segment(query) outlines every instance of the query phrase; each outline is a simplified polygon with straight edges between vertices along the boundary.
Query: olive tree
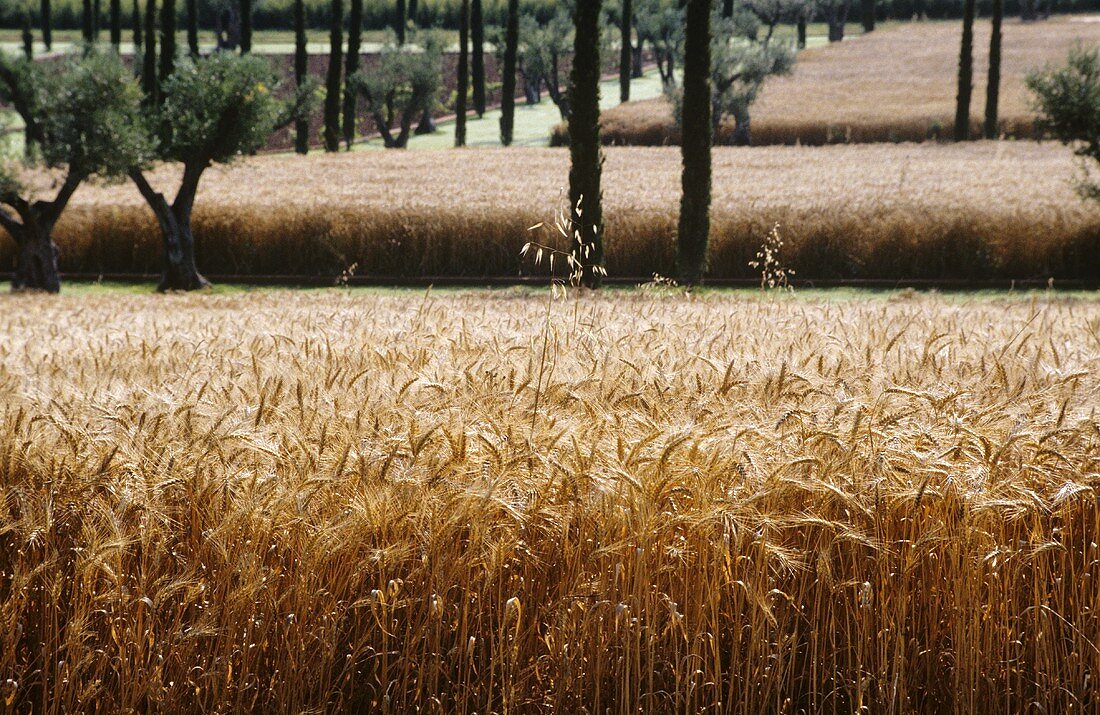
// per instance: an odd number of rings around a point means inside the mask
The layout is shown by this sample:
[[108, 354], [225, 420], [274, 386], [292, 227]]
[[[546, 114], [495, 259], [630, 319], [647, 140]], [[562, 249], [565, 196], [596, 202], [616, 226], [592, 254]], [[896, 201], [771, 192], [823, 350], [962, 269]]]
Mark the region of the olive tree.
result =
[[[712, 130], [716, 138], [723, 119], [732, 117], [736, 125], [728, 141], [735, 145], [751, 145], [751, 122], [750, 109], [768, 77], [789, 73], [794, 65], [795, 52], [789, 43], [772, 42], [770, 36], [755, 40], [758, 35], [758, 26], [755, 16], [735, 12], [732, 18], [716, 14], [711, 21], [713, 30], [711, 44]], [[677, 122], [683, 127], [683, 92], [673, 87], [668, 93], [673, 101]]]
[[406, 149], [414, 120], [423, 114], [431, 111], [437, 103], [441, 87], [442, 41], [438, 34], [428, 31], [420, 31], [414, 44], [399, 45], [396, 35], [392, 35], [381, 51], [377, 64], [372, 68], [361, 70], [350, 79], [349, 88], [363, 100], [366, 110], [373, 120], [387, 148]]
[[262, 148], [272, 132], [312, 110], [315, 86], [307, 84], [288, 101], [277, 99], [278, 87], [274, 73], [266, 60], [251, 54], [238, 56], [227, 53], [216, 53], [208, 57], [182, 60], [165, 83], [163, 103], [150, 120], [158, 141], [157, 154], [161, 160], [182, 164], [182, 174], [175, 197], [171, 203], [151, 185], [146, 176], [147, 163], [131, 164], [129, 176], [154, 213], [160, 226], [165, 251], [163, 276], [158, 290], [194, 290], [209, 284], [198, 270], [191, 221], [198, 188], [204, 172], [214, 164], [224, 164]]
[[1075, 146], [1075, 153], [1083, 160], [1082, 173], [1079, 189], [1082, 196], [1100, 201], [1100, 185], [1093, 177], [1089, 161], [1100, 162], [1100, 49], [1079, 45], [1070, 51], [1067, 63], [1060, 67], [1050, 67], [1031, 74], [1027, 79], [1027, 85], [1035, 97], [1035, 107], [1040, 114], [1040, 128], [1065, 144]]
[[676, 85], [675, 70], [677, 60], [683, 56], [684, 46], [685, 11], [677, 0], [635, 0], [634, 6], [636, 15], [635, 27], [640, 47], [648, 43], [653, 52], [662, 82], [666, 90]]
[[[559, 111], [563, 120], [568, 120], [570, 109], [568, 93], [562, 90], [562, 80], [560, 72], [561, 60], [573, 51], [573, 24], [571, 10], [560, 6], [554, 15], [545, 22], [540, 22], [534, 15], [524, 15], [520, 21], [517, 65], [524, 84], [524, 95], [528, 104], [540, 103], [543, 86]], [[498, 54], [506, 48], [506, 42], [497, 41]]]
[[59, 292], [58, 249], [52, 237], [53, 230], [77, 188], [85, 181], [94, 178], [107, 181], [124, 179], [130, 166], [149, 157], [152, 146], [141, 120], [143, 94], [115, 53], [101, 53], [89, 47], [83, 57], [66, 59], [61, 65], [48, 66], [23, 59], [10, 59], [0, 52], [0, 102], [10, 104], [21, 117], [34, 150], [29, 153], [35, 163], [57, 174], [57, 191], [50, 199], [36, 199], [33, 192], [19, 181], [12, 167], [0, 164], [0, 225], [17, 244], [17, 256], [12, 285], [13, 290], [29, 289]]

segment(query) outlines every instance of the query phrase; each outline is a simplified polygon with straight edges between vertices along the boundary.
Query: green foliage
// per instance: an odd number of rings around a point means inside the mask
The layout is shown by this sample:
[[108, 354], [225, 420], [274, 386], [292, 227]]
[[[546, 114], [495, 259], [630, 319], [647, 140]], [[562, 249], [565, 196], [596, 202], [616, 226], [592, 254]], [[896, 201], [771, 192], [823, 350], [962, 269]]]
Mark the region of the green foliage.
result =
[[165, 86], [166, 97], [158, 121], [162, 156], [167, 159], [184, 162], [226, 163], [243, 154], [255, 152], [265, 145], [270, 134], [284, 118], [285, 103], [276, 98], [277, 86], [275, 74], [266, 60], [254, 55], [239, 56], [228, 53], [217, 53], [205, 58], [182, 60]]
[[635, 28], [639, 41], [650, 46], [655, 56], [663, 83], [666, 88], [675, 86], [674, 64], [683, 56], [684, 42], [685, 11], [676, 0], [635, 0], [636, 23]]
[[20, 196], [25, 189], [7, 163], [0, 159], [0, 204], [7, 203], [9, 204]]
[[67, 167], [70, 173], [81, 176], [95, 176], [108, 180], [123, 178], [134, 163], [144, 161], [152, 154], [152, 144], [142, 118], [141, 91], [115, 53], [92, 50], [77, 58], [69, 58], [59, 67], [0, 57], [0, 101], [11, 104], [22, 117], [38, 156], [50, 168]]
[[[1040, 115], [1039, 127], [1063, 143], [1075, 145], [1078, 156], [1100, 162], [1100, 49], [1078, 46], [1070, 52], [1066, 66], [1050, 67], [1030, 75], [1027, 79], [1027, 86], [1035, 96], [1035, 106]], [[1100, 201], [1100, 184], [1089, 178], [1090, 173], [1086, 165], [1079, 189], [1084, 196]]]
[[[711, 47], [712, 125], [716, 133], [725, 117], [733, 117], [737, 122], [741, 143], [748, 143], [749, 110], [768, 77], [790, 73], [795, 60], [795, 52], [789, 43], [772, 42], [769, 38], [754, 41], [759, 26], [756, 16], [750, 12], [736, 13], [732, 18], [724, 18], [716, 13], [712, 20], [713, 29]], [[669, 89], [668, 93], [673, 101], [678, 123], [682, 122], [683, 104], [683, 92], [677, 89]]]
[[[436, 108], [442, 86], [442, 58], [444, 39], [440, 34], [432, 31], [421, 31], [410, 37], [409, 44], [399, 45], [395, 34], [390, 33], [375, 66], [359, 71], [350, 78], [349, 87], [363, 98], [365, 106], [386, 139], [387, 146], [403, 146], [407, 137], [409, 125], [414, 117]], [[389, 130], [397, 120], [400, 124], [401, 136], [395, 139], [389, 135]]]

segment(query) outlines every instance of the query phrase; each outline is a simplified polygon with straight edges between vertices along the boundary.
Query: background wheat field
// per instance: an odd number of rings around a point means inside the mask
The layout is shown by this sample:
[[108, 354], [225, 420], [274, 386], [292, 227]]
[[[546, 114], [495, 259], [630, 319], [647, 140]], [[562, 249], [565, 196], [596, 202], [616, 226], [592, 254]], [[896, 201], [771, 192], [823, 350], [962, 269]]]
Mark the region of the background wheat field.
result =
[[[812, 145], [875, 142], [919, 141], [950, 138], [954, 122], [961, 27], [959, 22], [923, 22], [882, 29], [837, 43], [801, 51], [791, 76], [769, 79], [752, 109], [753, 140], [757, 145], [794, 144]], [[1028, 73], [1062, 61], [1074, 45], [1096, 46], [1100, 41], [1100, 15], [1059, 16], [1039, 24], [1006, 19], [1003, 32], [1002, 82], [1000, 96], [1000, 133], [1025, 138], [1033, 136], [1035, 113], [1023, 81]], [[679, 142], [669, 103], [663, 98], [624, 104], [603, 114], [603, 140], [614, 144], [659, 145]], [[974, 98], [971, 108], [973, 136], [982, 136], [990, 31], [989, 19], [980, 19], [974, 26]]]
[[1100, 304], [1092, 297], [983, 297], [708, 294], [691, 296], [656, 290], [551, 296], [548, 292], [277, 292], [165, 297], [79, 292], [58, 298], [11, 295], [0, 303], [0, 700], [10, 712], [532, 712], [939, 713], [1096, 712], [1100, 669]]
[[[1080, 168], [1067, 147], [1026, 142], [977, 142], [960, 145], [917, 144], [810, 147], [725, 148], [716, 150], [709, 276], [714, 279], [755, 277], [748, 264], [776, 222], [785, 241], [783, 261], [803, 279], [1096, 279], [1100, 274], [1100, 208], [1077, 197], [1072, 186]], [[536, 272], [519, 255], [532, 225], [555, 217], [569, 170], [569, 155], [558, 149], [468, 150], [445, 160], [430, 152], [257, 157], [230, 167], [209, 169], [196, 205], [195, 223], [200, 269], [216, 276], [296, 275], [336, 278], [352, 264], [363, 277], [514, 276]], [[610, 148], [603, 171], [608, 272], [612, 277], [649, 279], [654, 273], [673, 274], [682, 158], [675, 148]], [[56, 231], [63, 271], [96, 274], [146, 274], [160, 272], [162, 250], [158, 227], [135, 188], [125, 185], [80, 188]], [[153, 183], [168, 192], [179, 179], [170, 168], [155, 174]], [[0, 262], [10, 262], [11, 242], [0, 243]], [[37, 177], [45, 194], [48, 177]]]

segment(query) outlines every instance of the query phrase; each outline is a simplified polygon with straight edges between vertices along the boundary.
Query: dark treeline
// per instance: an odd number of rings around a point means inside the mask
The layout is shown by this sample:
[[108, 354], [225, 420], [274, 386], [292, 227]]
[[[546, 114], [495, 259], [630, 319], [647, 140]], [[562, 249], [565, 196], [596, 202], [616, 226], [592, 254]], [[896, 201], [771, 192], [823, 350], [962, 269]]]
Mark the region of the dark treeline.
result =
[[[923, 5], [925, 15], [930, 19], [960, 19], [965, 11], [962, 0], [891, 0], [876, 3], [876, 18], [881, 19], [911, 19], [917, 12], [918, 6]], [[437, 27], [458, 31], [461, 0], [423, 0], [415, 4], [409, 3], [410, 12], [416, 12], [415, 24], [424, 27]], [[252, 18], [253, 30], [291, 30], [294, 26], [294, 0], [269, 0], [254, 6]], [[82, 0], [53, 0], [49, 5], [53, 30], [75, 30], [83, 27]], [[363, 27], [365, 31], [386, 29], [393, 26], [393, 3], [389, 0], [367, 0], [363, 10]], [[327, 0], [305, 0], [306, 25], [311, 29], [326, 30], [331, 26], [331, 3]], [[0, 8], [0, 28], [18, 29], [23, 26], [28, 8], [23, 3], [1, 3]], [[507, 0], [483, 0], [483, 13], [485, 25], [504, 26], [507, 18]], [[524, 14], [533, 14], [541, 21], [547, 21], [554, 15], [557, 4], [552, 0], [521, 0]], [[1059, 13], [1100, 12], [1100, 0], [1058, 0], [1053, 9]], [[217, 3], [210, 0], [198, 0], [199, 26], [204, 31], [214, 30]], [[1003, 0], [1005, 17], [1019, 16], [1027, 0]], [[980, 0], [977, 4], [977, 15], [988, 18], [993, 12], [994, 0]], [[41, 27], [41, 3], [30, 6], [32, 24], [36, 29]], [[102, 29], [109, 26], [108, 3], [100, 3], [103, 16], [98, 24]], [[177, 8], [179, 27], [185, 27], [186, 4], [181, 2]], [[859, 20], [858, 12], [850, 18], [854, 22]]]

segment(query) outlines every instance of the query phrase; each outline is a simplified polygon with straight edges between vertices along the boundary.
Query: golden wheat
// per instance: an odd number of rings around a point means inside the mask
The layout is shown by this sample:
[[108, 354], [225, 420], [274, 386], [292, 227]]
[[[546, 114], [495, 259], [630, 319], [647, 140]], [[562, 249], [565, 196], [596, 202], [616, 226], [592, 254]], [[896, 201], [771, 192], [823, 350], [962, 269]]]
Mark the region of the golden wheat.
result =
[[[716, 150], [710, 276], [717, 278], [752, 278], [750, 263], [772, 227], [779, 222], [787, 264], [802, 278], [1094, 278], [1100, 274], [1100, 207], [1078, 199], [1071, 186], [1078, 167], [1067, 148], [1023, 142], [982, 142], [965, 145], [876, 145], [815, 148], [779, 147]], [[529, 268], [518, 259], [530, 226], [551, 217], [568, 177], [568, 154], [558, 150], [495, 150], [258, 157], [226, 169], [212, 169], [202, 185], [195, 216], [201, 268], [212, 274], [338, 275], [353, 263], [366, 276], [514, 276]], [[611, 276], [641, 278], [673, 272], [682, 160], [677, 149], [614, 148], [607, 151], [604, 186], [608, 264]], [[82, 187], [57, 230], [64, 270], [93, 273], [157, 272], [161, 253], [155, 221], [132, 186]], [[153, 181], [166, 189], [174, 184], [172, 171], [159, 171]], [[10, 262], [11, 242], [5, 239], [0, 246]]]
[[1100, 427], [1100, 304], [1094, 300], [1033, 298], [968, 300], [910, 296], [865, 300], [626, 293], [571, 297], [551, 304], [540, 294], [341, 293], [264, 292], [233, 296], [18, 296], [3, 298], [0, 359], [0, 703], [13, 712], [776, 712], [1096, 712], [1100, 666]]
[[[913, 141], [950, 137], [954, 123], [961, 21], [908, 24], [848, 39], [842, 43], [802, 51], [791, 77], [769, 79], [752, 111], [753, 138], [756, 144], [810, 144]], [[1027, 73], [1050, 63], [1062, 63], [1074, 43], [1100, 44], [1100, 22], [1096, 16], [1067, 16], [1036, 23], [1007, 22], [1004, 28], [1000, 109], [1000, 133], [1026, 138], [1033, 135], [1034, 114], [1024, 82]], [[611, 143], [658, 145], [679, 142], [667, 100], [657, 99], [623, 105], [603, 113], [604, 140]], [[988, 66], [989, 22], [982, 19], [976, 24], [974, 62], [974, 98], [971, 108], [974, 136], [981, 136]]]

